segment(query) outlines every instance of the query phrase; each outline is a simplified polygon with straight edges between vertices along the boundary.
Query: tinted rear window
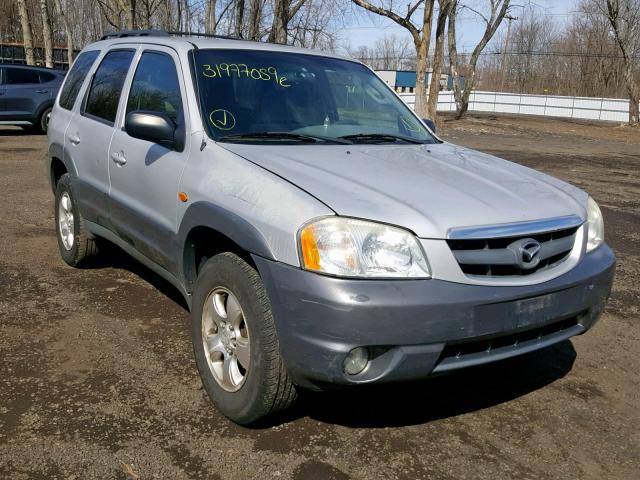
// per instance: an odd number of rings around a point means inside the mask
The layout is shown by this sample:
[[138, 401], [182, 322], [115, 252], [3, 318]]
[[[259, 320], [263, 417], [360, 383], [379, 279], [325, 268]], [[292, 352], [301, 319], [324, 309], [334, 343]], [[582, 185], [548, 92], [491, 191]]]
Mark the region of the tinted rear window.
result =
[[32, 84], [39, 84], [40, 80], [38, 71], [28, 69], [18, 68], [5, 68], [5, 79], [4, 83], [9, 85]]
[[81, 87], [90, 69], [99, 53], [98, 51], [88, 51], [80, 54], [77, 58], [73, 66], [69, 72], [60, 96], [59, 105], [68, 110], [72, 109]]
[[134, 54], [134, 50], [117, 50], [115, 51], [110, 51], [104, 58], [95, 73], [87, 99], [85, 113], [105, 120], [111, 123], [115, 122], [120, 97], [127, 73]]

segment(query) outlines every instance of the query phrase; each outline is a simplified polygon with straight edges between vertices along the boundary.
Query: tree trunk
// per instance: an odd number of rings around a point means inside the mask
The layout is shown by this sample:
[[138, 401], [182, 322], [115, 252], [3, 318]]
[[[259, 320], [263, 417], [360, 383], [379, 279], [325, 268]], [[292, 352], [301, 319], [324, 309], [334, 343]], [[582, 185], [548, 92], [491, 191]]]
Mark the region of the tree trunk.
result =
[[629, 125], [640, 126], [640, 113], [639, 109], [640, 93], [640, 85], [637, 84], [634, 77], [631, 62], [627, 60], [628, 62], [625, 69], [625, 80], [629, 97]]
[[451, 0], [439, 0], [439, 12], [437, 21], [436, 36], [435, 38], [436, 42], [433, 62], [432, 65], [432, 72], [429, 90], [427, 110], [427, 117], [435, 121], [437, 117], [437, 106], [440, 88], [440, 80], [444, 55], [445, 31], [447, 19], [451, 5]]
[[43, 30], [43, 38], [45, 58], [45, 66], [48, 68], [53, 68], [54, 65], [53, 60], [53, 44], [52, 31], [48, 8], [47, 4], [47, 0], [40, 0], [40, 6], [42, 18]]
[[206, 10], [205, 27], [205, 33], [210, 34], [215, 34], [216, 30], [216, 0], [207, 0]]
[[33, 44], [33, 37], [26, 4], [25, 0], [17, 0], [18, 9], [22, 32], [26, 63], [29, 65], [35, 65], [34, 49]]
[[267, 41], [274, 43], [286, 43], [287, 39], [288, 16], [289, 4], [289, 0], [276, 0], [271, 30]]
[[414, 43], [416, 47], [417, 64], [416, 67], [415, 112], [422, 118], [429, 116], [429, 110], [427, 94], [426, 77], [430, 44], [432, 19], [435, 0], [427, 0], [424, 8], [422, 32], [417, 43], [414, 35]]
[[56, 12], [58, 16], [63, 24], [64, 29], [67, 42], [67, 58], [69, 69], [72, 65], [74, 52], [73, 51], [73, 39], [72, 32], [70, 27], [69, 22], [64, 12], [63, 12], [60, 0], [54, 0], [54, 4]]
[[510, 0], [503, 0], [500, 6], [500, 0], [495, 0], [491, 2], [491, 14], [489, 19], [485, 19], [486, 23], [486, 27], [482, 37], [472, 52], [468, 66], [464, 84], [464, 89], [462, 89], [458, 67], [458, 61], [456, 43], [456, 25], [457, 0], [452, 0], [450, 7], [448, 30], [448, 40], [450, 64], [451, 73], [453, 77], [454, 95], [456, 106], [456, 118], [459, 119], [465, 115], [468, 109], [468, 105], [471, 92], [475, 84], [477, 63], [482, 52], [495, 33], [497, 29], [503, 20], [509, 8]]
[[428, 47], [429, 42], [424, 39], [421, 39], [420, 43], [416, 45], [416, 52], [417, 56], [416, 71], [415, 103], [414, 107], [416, 114], [422, 118], [426, 117], [428, 114], [426, 78]]
[[633, 42], [640, 40], [637, 38], [633, 38], [633, 34], [630, 34], [628, 28], [625, 36], [624, 31], [622, 31], [624, 23], [637, 25], [637, 10], [634, 5], [627, 4], [626, 9], [621, 7], [618, 2], [614, 2], [611, 0], [606, 0], [606, 13], [624, 62], [624, 77], [629, 97], [629, 125], [640, 126], [640, 114], [638, 104], [640, 97], [640, 84], [636, 82], [634, 76], [632, 59], [628, 50], [633, 47]]
[[243, 37], [244, 16], [245, 4], [245, 0], [235, 0], [236, 5], [235, 20], [235, 36], [239, 38]]
[[639, 106], [640, 100], [640, 96], [630, 96], [629, 117], [629, 125], [640, 125], [640, 110]]
[[250, 8], [249, 31], [249, 40], [259, 41], [260, 37], [262, 10], [262, 0], [251, 0]]

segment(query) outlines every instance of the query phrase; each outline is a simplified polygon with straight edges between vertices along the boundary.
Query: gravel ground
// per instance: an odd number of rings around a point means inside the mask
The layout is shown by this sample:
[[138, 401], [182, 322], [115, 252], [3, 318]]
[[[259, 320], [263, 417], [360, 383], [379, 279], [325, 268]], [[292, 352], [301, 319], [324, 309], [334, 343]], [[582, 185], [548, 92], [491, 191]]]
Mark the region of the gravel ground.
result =
[[53, 227], [53, 200], [41, 165], [47, 138], [29, 135], [16, 128], [0, 127], [0, 186], [4, 196], [0, 227], [4, 237], [0, 245], [0, 478], [23, 479], [186, 479], [275, 478], [292, 479], [540, 478], [640, 479], [640, 327], [639, 323], [640, 243], [640, 132], [625, 127], [554, 120], [486, 116], [442, 123], [441, 133], [448, 140], [502, 156], [568, 180], [591, 193], [603, 208], [608, 241], [619, 258], [612, 298], [602, 320], [588, 334], [517, 359], [408, 385], [339, 393], [305, 394], [297, 407], [270, 426], [248, 430], [230, 423], [214, 410], [201, 387], [193, 361], [185, 307], [174, 289], [116, 249], [96, 267], [77, 271], [65, 265], [59, 257]]

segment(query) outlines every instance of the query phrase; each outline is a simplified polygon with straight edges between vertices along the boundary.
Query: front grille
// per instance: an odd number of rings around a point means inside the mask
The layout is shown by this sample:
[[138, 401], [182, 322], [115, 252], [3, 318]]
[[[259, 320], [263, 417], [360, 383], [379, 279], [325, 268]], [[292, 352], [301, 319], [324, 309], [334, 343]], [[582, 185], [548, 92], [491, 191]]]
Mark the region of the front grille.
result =
[[[578, 227], [544, 233], [513, 237], [508, 237], [481, 239], [449, 239], [447, 242], [463, 272], [467, 275], [486, 277], [525, 276], [555, 267], [567, 259], [574, 245], [575, 237]], [[534, 268], [523, 268], [517, 260], [513, 251], [508, 248], [512, 243], [525, 239], [535, 239], [540, 245], [539, 262]]]
[[581, 328], [579, 321], [581, 314], [569, 318], [538, 327], [497, 337], [447, 345], [442, 351], [433, 372], [440, 372], [509, 357], [535, 349], [579, 333]]

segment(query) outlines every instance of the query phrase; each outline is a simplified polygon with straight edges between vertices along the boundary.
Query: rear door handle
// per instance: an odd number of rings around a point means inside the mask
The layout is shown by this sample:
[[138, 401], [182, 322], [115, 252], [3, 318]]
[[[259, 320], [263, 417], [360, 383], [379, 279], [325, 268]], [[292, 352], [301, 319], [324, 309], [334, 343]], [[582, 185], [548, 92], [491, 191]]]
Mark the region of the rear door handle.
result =
[[74, 145], [78, 145], [80, 142], [80, 137], [76, 134], [72, 134], [68, 136], [69, 141]]
[[115, 152], [111, 154], [111, 158], [118, 166], [122, 166], [126, 164], [127, 161], [122, 152]]
[[47, 90], [38, 90], [35, 92], [42, 94], [49, 93], [49, 91]]

